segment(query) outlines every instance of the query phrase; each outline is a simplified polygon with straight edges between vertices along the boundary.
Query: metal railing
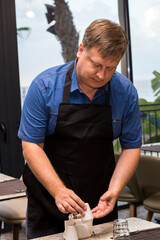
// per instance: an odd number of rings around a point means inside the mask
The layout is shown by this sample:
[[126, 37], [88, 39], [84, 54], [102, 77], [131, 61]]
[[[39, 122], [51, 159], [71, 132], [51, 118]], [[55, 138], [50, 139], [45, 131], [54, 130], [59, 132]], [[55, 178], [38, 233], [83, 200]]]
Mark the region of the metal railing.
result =
[[160, 140], [160, 103], [155, 103], [151, 104], [141, 104], [140, 107], [141, 114], [142, 128], [142, 143], [144, 144], [148, 143], [152, 143], [159, 142]]
[[[140, 107], [141, 114], [142, 128], [142, 144], [147, 144], [151, 143], [160, 142], [160, 103], [155, 103], [151, 104], [141, 104]], [[119, 139], [114, 142], [114, 149], [115, 151], [119, 151], [120, 149]]]

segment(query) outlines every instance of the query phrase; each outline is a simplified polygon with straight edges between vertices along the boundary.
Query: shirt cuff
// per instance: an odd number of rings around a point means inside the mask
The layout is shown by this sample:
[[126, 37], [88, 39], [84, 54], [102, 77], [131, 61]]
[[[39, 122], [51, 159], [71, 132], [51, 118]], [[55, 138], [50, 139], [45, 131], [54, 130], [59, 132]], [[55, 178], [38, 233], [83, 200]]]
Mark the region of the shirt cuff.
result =
[[121, 145], [122, 148], [127, 149], [136, 149], [141, 147], [142, 145], [142, 141], [141, 141], [134, 143], [127, 143], [120, 141]]
[[27, 142], [34, 143], [44, 143], [45, 139], [46, 138], [39, 138], [29, 137], [25, 135], [21, 132], [19, 130], [18, 135], [18, 137], [22, 140], [23, 140]]

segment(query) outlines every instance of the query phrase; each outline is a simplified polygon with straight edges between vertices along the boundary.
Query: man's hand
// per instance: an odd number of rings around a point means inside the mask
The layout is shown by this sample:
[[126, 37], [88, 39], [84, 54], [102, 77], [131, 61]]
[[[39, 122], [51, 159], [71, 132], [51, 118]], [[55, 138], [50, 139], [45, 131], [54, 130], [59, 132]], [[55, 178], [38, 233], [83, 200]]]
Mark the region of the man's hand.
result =
[[114, 208], [116, 201], [117, 197], [110, 191], [109, 190], [103, 194], [99, 201], [98, 205], [93, 209], [92, 208], [92, 213], [94, 218], [100, 218], [105, 216], [109, 214]]
[[105, 216], [110, 213], [113, 209], [114, 207], [119, 194], [123, 189], [133, 174], [137, 166], [139, 160], [140, 152], [140, 148], [136, 148], [138, 149], [123, 149], [123, 150], [117, 164], [109, 184], [108, 191], [105, 192], [100, 199], [98, 205], [93, 210], [92, 208], [92, 213], [94, 218], [100, 218]]
[[72, 190], [65, 187], [62, 187], [56, 192], [55, 197], [55, 202], [59, 210], [63, 213], [71, 213], [75, 215], [79, 213], [83, 216], [85, 215], [85, 210], [86, 212], [87, 208], [85, 204]]

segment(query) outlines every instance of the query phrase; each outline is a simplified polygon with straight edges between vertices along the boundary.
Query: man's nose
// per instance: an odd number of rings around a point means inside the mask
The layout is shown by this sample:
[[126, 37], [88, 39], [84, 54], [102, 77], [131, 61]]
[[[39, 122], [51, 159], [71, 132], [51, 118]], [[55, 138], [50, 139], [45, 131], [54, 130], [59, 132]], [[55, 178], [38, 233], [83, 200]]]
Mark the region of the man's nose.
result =
[[103, 80], [105, 76], [105, 71], [101, 69], [102, 70], [97, 71], [97, 74], [96, 74], [99, 79]]

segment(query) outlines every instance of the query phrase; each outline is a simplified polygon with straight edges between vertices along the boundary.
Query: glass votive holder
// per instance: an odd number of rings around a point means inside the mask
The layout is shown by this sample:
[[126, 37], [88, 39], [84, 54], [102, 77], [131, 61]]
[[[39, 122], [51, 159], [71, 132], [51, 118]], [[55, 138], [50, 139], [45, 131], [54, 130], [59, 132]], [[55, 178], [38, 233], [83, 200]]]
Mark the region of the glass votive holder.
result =
[[130, 234], [128, 226], [128, 221], [125, 219], [116, 219], [115, 221], [114, 219], [113, 226], [113, 239], [116, 240], [130, 240]]

